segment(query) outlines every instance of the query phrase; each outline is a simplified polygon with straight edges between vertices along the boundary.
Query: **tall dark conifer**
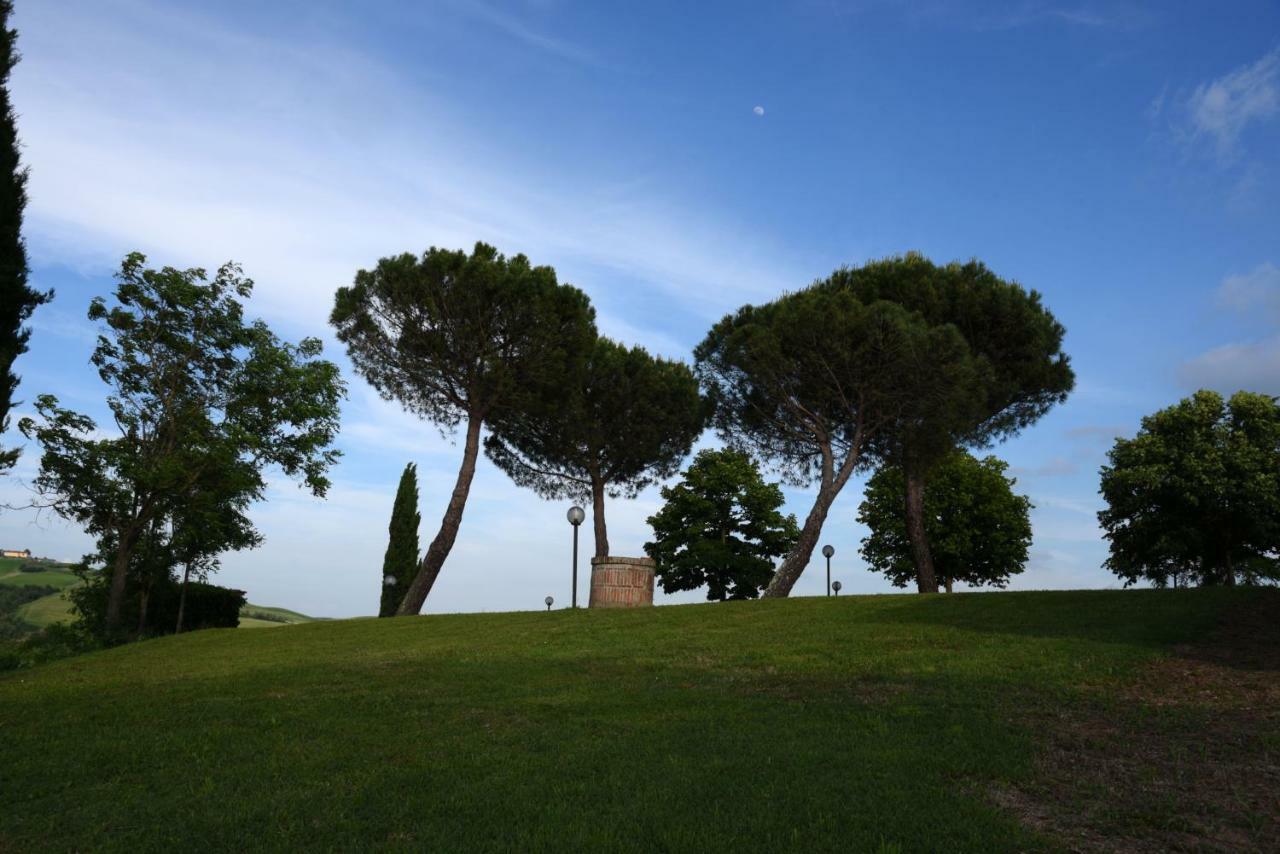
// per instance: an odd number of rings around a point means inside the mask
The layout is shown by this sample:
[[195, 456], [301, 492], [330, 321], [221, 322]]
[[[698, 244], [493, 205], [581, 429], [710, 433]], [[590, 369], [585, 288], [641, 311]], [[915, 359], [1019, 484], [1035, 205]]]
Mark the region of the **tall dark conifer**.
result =
[[[22, 216], [26, 201], [26, 171], [20, 164], [15, 118], [8, 90], [10, 73], [18, 58], [16, 47], [16, 31], [8, 26], [13, 4], [7, 0], [0, 0], [0, 433], [7, 429], [13, 395], [20, 379], [12, 372], [15, 359], [26, 351], [30, 332], [24, 325], [35, 308], [52, 297], [52, 292], [42, 293], [31, 289], [27, 282], [28, 269], [25, 249], [21, 235]], [[0, 473], [12, 467], [19, 454], [17, 449], [6, 450], [0, 445]]]
[[419, 549], [418, 531], [421, 518], [418, 509], [418, 493], [415, 463], [408, 463], [402, 475], [396, 495], [389, 527], [389, 544], [385, 554], [382, 575], [382, 591], [379, 617], [389, 617], [395, 615], [417, 573]]

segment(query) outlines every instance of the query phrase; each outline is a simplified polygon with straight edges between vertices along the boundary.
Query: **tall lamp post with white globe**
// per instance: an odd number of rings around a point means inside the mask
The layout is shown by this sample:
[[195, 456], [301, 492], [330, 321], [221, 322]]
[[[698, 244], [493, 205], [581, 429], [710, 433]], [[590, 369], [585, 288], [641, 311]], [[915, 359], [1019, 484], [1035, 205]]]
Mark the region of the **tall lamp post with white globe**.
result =
[[826, 560], [827, 588], [827, 596], [832, 595], [831, 588], [831, 559], [834, 554], [834, 548], [829, 544], [822, 547], [822, 553]]
[[577, 576], [578, 554], [578, 533], [579, 527], [585, 519], [585, 512], [580, 506], [574, 505], [567, 512], [566, 516], [573, 529], [572, 587], [571, 607], [577, 609]]

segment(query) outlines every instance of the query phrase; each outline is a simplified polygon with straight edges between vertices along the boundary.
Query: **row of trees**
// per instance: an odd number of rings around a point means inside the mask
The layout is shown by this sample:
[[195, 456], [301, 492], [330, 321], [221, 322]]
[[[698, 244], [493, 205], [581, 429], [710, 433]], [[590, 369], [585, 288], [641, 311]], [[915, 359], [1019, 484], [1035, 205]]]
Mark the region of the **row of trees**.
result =
[[[829, 278], [761, 306], [746, 306], [716, 324], [696, 350], [694, 369], [600, 338], [586, 295], [522, 256], [507, 258], [481, 242], [470, 254], [433, 248], [421, 256], [387, 257], [338, 292], [331, 319], [357, 370], [382, 394], [447, 430], [466, 424], [460, 469], [441, 524], [410, 580], [396, 613], [418, 613], [456, 538], [485, 428], [487, 456], [517, 482], [545, 496], [588, 500], [593, 508], [596, 555], [608, 554], [605, 497], [629, 495], [676, 470], [709, 420], [729, 448], [773, 464], [791, 484], [819, 486], [815, 502], [764, 594], [785, 597], [809, 561], [831, 504], [855, 471], [884, 465], [901, 471], [906, 533], [918, 590], [936, 592], [940, 581], [926, 526], [925, 486], [934, 471], [961, 448], [983, 447], [1023, 429], [1066, 396], [1075, 380], [1061, 345], [1064, 331], [1033, 292], [999, 278], [978, 262], [940, 266], [914, 254], [839, 270]], [[943, 583], [961, 578], [949, 568]]]
[[[800, 537], [795, 517], [782, 514], [783, 495], [779, 485], [765, 482], [756, 463], [748, 455], [731, 449], [701, 451], [678, 483], [662, 488], [663, 508], [648, 519], [655, 538], [644, 549], [657, 563], [657, 579], [666, 593], [706, 588], [708, 600], [757, 598], [773, 580], [776, 559], [788, 553]], [[981, 459], [957, 450], [933, 468], [924, 504], [925, 527], [939, 582], [950, 592], [957, 581], [972, 586], [1004, 587], [1011, 576], [1024, 570], [1031, 538], [1030, 499], [1013, 492], [1014, 480], [1005, 475], [1007, 464], [994, 457]], [[869, 529], [860, 552], [870, 571], [882, 573], [894, 586], [907, 587], [917, 579], [904, 508], [904, 473], [899, 467], [883, 466], [870, 478], [857, 520]]]
[[596, 555], [609, 554], [605, 498], [625, 496], [675, 472], [706, 424], [706, 405], [689, 367], [614, 342], [598, 334], [589, 300], [579, 289], [558, 282], [554, 269], [532, 265], [523, 254], [508, 258], [480, 242], [471, 253], [433, 248], [420, 257], [408, 254], [385, 259], [356, 275], [353, 285], [338, 290], [331, 319], [356, 368], [384, 398], [394, 400], [445, 430], [463, 427], [465, 435], [458, 474], [438, 531], [413, 569], [405, 565], [418, 546], [407, 534], [410, 503], [397, 510], [384, 568], [383, 613], [390, 611], [389, 597], [400, 597], [394, 613], [415, 615], [421, 609], [456, 539], [481, 447], [482, 428], [486, 455], [516, 481], [543, 496], [589, 501], [593, 510]]

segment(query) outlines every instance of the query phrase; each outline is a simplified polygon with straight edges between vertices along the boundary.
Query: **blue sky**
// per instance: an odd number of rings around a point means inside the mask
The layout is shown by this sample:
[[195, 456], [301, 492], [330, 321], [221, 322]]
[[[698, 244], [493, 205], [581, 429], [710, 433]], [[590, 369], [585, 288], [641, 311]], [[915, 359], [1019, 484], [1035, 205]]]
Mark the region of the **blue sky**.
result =
[[[999, 449], [1035, 503], [1032, 560], [1016, 588], [1113, 586], [1096, 520], [1098, 468], [1113, 437], [1133, 434], [1141, 417], [1201, 386], [1280, 393], [1280, 14], [1276, 3], [833, 2], [619, 4], [559, 2], [77, 2], [17, 0], [22, 62], [11, 83], [31, 179], [26, 232], [37, 285], [56, 288], [57, 300], [37, 312], [19, 398], [52, 391], [70, 405], [101, 416], [103, 389], [87, 364], [94, 333], [84, 314], [127, 250], [142, 249], [155, 264], [213, 267], [234, 258], [258, 284], [250, 309], [290, 338], [321, 334], [351, 383], [333, 492], [321, 502], [278, 480], [255, 516], [268, 541], [257, 551], [227, 557], [220, 581], [247, 589], [253, 600], [335, 617], [373, 612], [395, 481], [407, 460], [420, 463], [424, 544], [436, 532], [460, 451], [432, 427], [377, 399], [348, 365], [325, 323], [335, 289], [382, 255], [484, 241], [552, 266], [593, 298], [605, 333], [683, 358], [722, 313], [803, 285], [841, 265], [916, 249], [939, 261], [976, 258], [1039, 292], [1066, 327], [1079, 387], [1066, 404]], [[429, 612], [537, 607], [546, 593], [567, 600], [569, 531], [562, 507], [519, 490], [483, 459], [457, 544], [427, 605]], [[823, 537], [836, 547], [835, 572], [851, 593], [891, 589], [857, 560], [859, 480], [836, 502]], [[75, 525], [29, 513], [0, 514], [2, 544], [73, 559], [89, 545]], [[638, 555], [659, 498], [655, 490], [609, 507], [613, 550]], [[0, 497], [18, 502], [38, 456], [31, 450]], [[822, 592], [818, 566], [796, 586], [797, 596]], [[803, 517], [812, 495], [791, 489], [788, 508]]]

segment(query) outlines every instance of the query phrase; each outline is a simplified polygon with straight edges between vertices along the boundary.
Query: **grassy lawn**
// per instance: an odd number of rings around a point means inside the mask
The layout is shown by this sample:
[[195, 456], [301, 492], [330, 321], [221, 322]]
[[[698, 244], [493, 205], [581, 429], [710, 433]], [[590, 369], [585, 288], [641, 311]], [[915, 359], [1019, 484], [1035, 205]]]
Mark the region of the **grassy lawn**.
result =
[[[614, 611], [542, 612], [314, 622], [263, 632], [206, 631], [140, 643], [1, 676], [0, 850], [362, 849], [924, 851], [1052, 850], [1074, 844], [1059, 821], [1035, 813], [1076, 796], [1087, 809], [1092, 777], [1066, 791], [1045, 767], [1056, 729], [1096, 714], [1102, 737], [1132, 724], [1182, 737], [1222, 724], [1222, 711], [1195, 695], [1170, 705], [1131, 690], [1148, 673], [1220, 627], [1237, 610], [1269, 596], [1269, 590], [1177, 590], [820, 598]], [[1114, 796], [1087, 832], [1119, 843], [1165, 831], [1164, 807]], [[1240, 834], [1270, 827], [1271, 818], [1244, 810]], [[1276, 731], [1268, 730], [1262, 746], [1277, 749]]]

